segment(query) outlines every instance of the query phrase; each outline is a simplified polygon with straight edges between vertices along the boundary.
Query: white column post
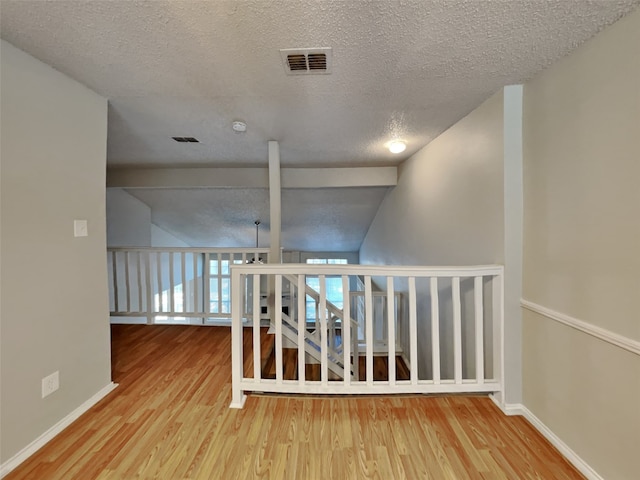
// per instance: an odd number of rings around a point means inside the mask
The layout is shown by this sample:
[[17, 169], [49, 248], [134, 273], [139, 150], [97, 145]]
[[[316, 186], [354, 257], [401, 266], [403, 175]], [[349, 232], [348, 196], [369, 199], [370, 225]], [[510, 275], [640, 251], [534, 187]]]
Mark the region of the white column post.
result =
[[[268, 141], [269, 184], [270, 210], [270, 248], [268, 258], [268, 263], [281, 263], [281, 183], [280, 160], [279, 145], [277, 141]], [[275, 313], [275, 307], [274, 288], [275, 286], [273, 274], [268, 277], [267, 289], [267, 302], [270, 319], [273, 323]]]
[[281, 183], [280, 160], [279, 145], [277, 141], [268, 141], [269, 165], [269, 184], [270, 206], [270, 242], [269, 263], [281, 263], [281, 255], [280, 251], [281, 245]]

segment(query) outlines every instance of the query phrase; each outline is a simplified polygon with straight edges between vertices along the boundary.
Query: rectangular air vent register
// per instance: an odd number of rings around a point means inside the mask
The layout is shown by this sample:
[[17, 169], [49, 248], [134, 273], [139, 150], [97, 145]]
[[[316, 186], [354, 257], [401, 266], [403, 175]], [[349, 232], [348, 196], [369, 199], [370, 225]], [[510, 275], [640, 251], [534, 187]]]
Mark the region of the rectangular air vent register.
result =
[[280, 51], [286, 73], [290, 75], [308, 75], [327, 74], [331, 73], [332, 47], [322, 47], [320, 48], [309, 48], [281, 49]]

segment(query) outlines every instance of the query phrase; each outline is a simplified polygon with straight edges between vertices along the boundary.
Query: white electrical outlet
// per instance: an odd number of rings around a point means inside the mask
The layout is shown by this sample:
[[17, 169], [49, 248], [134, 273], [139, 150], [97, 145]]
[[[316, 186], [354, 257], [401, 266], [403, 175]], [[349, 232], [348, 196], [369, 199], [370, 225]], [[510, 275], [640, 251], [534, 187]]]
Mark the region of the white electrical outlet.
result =
[[57, 371], [42, 379], [42, 399], [59, 389], [59, 371]]

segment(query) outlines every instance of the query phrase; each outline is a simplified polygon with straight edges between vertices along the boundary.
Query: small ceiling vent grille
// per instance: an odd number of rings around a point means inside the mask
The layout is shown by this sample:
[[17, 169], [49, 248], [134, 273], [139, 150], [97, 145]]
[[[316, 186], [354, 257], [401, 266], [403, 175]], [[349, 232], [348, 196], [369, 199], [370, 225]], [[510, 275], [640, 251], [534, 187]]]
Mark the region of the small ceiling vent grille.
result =
[[198, 142], [200, 141], [193, 137], [172, 137], [173, 140], [180, 143], [200, 143]]
[[287, 49], [281, 49], [280, 51], [286, 73], [290, 75], [301, 75], [326, 74], [331, 73], [332, 48], [328, 47], [321, 48]]

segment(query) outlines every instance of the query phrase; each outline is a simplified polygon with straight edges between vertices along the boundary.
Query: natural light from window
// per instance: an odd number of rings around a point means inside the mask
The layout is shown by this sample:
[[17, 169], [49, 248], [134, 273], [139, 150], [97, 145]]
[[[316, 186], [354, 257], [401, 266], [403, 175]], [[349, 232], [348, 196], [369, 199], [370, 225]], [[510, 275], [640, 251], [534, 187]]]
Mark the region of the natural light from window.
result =
[[[327, 301], [332, 303], [339, 309], [343, 309], [343, 297], [342, 278], [338, 276], [326, 276], [325, 281], [326, 295]], [[339, 258], [310, 258], [306, 260], [306, 264], [322, 264], [337, 265], [348, 264], [347, 259]], [[307, 322], [316, 322], [316, 301], [309, 296], [306, 296], [306, 316]], [[319, 292], [320, 289], [319, 276], [306, 276], [306, 282], [308, 286]]]

